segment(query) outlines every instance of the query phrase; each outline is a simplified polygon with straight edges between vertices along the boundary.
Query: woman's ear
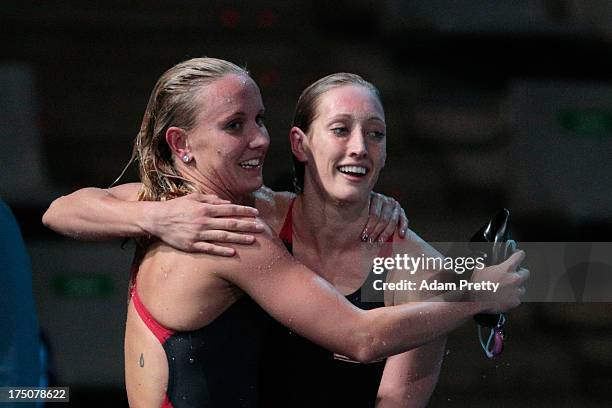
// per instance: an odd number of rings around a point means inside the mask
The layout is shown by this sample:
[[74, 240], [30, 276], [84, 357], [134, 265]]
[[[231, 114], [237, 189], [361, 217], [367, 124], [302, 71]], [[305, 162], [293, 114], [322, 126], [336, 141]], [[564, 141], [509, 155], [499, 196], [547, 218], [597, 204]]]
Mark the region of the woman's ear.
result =
[[183, 162], [187, 163], [191, 161], [192, 157], [188, 142], [188, 138], [187, 134], [183, 129], [176, 127], [169, 127], [166, 132], [165, 137], [168, 145], [173, 154], [179, 158]]
[[291, 128], [289, 136], [291, 145], [291, 148], [294, 155], [300, 162], [307, 162], [307, 157], [306, 152], [308, 148], [308, 143], [307, 138], [303, 131], [298, 127], [295, 126]]

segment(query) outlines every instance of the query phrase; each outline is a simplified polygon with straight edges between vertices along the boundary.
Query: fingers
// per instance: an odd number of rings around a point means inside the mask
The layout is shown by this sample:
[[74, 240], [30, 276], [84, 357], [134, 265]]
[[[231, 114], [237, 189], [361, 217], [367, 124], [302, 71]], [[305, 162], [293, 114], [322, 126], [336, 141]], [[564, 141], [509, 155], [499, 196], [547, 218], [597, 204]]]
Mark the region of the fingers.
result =
[[[396, 201], [383, 195], [376, 193], [372, 193], [372, 198], [370, 206], [370, 216], [368, 220], [367, 230], [368, 240], [370, 243], [377, 242], [384, 242], [387, 238], [395, 229], [399, 215], [394, 213], [396, 205]], [[395, 215], [396, 218], [391, 227], [391, 232], [386, 234], [386, 236], [382, 235], [389, 225], [391, 218]]]
[[234, 256], [236, 251], [232, 248], [226, 247], [210, 243], [204, 242], [198, 242], [193, 244], [193, 248], [194, 252], [199, 252], [208, 254], [213, 255], [228, 257]]
[[193, 193], [184, 197], [203, 203], [211, 205], [205, 207], [207, 215], [214, 217], [223, 216], [245, 216], [249, 217], [257, 216], [259, 213], [257, 209], [252, 207], [233, 204], [230, 201], [222, 199], [214, 195], [197, 193]]
[[505, 261], [501, 264], [508, 268], [507, 270], [512, 271], [516, 271], [523, 260], [524, 260], [525, 256], [525, 252], [521, 250], [520, 250], [516, 252]]
[[[391, 214], [387, 223], [379, 237], [378, 240], [379, 243], [383, 243], [387, 241], [390, 236], [394, 234], [399, 224], [400, 212], [401, 208], [399, 204], [394, 199], [395, 204], [391, 211]], [[383, 218], [381, 218], [381, 222], [379, 224], [383, 224]]]
[[529, 278], [530, 271], [524, 268], [520, 268], [520, 269], [512, 274], [515, 275], [516, 279], [515, 283], [516, 287], [516, 291], [517, 301], [520, 305], [520, 300], [526, 293], [526, 288], [523, 283]]
[[225, 218], [211, 218], [206, 223], [206, 227], [212, 230], [220, 230], [240, 232], [251, 232], [256, 233], [261, 232], [265, 229], [262, 224], [258, 222], [252, 221], [231, 219]]
[[383, 203], [383, 199], [381, 195], [372, 191], [371, 195], [369, 216], [367, 224], [362, 233], [362, 241], [367, 242], [373, 242], [372, 233], [375, 227], [379, 220], [382, 209]]
[[521, 284], [525, 282], [529, 277], [530, 276], [530, 272], [528, 269], [524, 268], [520, 268], [517, 272], [515, 272], [519, 277], [519, 283]]
[[[385, 229], [387, 227], [396, 207], [397, 202], [393, 199], [383, 196], [382, 206], [379, 218], [371, 234], [373, 243], [380, 238], [381, 234]], [[397, 224], [397, 218], [392, 226], [394, 231]], [[399, 214], [396, 215], [399, 216]]]
[[408, 226], [408, 220], [404, 211], [395, 199], [373, 192], [371, 194], [369, 219], [365, 228], [362, 234], [362, 241], [377, 242], [381, 243], [386, 242], [391, 235], [397, 230], [400, 237], [404, 238], [406, 234]]
[[207, 210], [206, 214], [211, 217], [234, 217], [238, 216], [249, 217], [254, 217], [258, 215], [258, 209], [251, 207], [232, 204], [218, 204], [216, 205], [210, 206]]
[[199, 240], [204, 241], [212, 241], [226, 243], [242, 244], [247, 245], [251, 244], [255, 241], [255, 237], [251, 235], [240, 234], [221, 230], [207, 230], [200, 234]]

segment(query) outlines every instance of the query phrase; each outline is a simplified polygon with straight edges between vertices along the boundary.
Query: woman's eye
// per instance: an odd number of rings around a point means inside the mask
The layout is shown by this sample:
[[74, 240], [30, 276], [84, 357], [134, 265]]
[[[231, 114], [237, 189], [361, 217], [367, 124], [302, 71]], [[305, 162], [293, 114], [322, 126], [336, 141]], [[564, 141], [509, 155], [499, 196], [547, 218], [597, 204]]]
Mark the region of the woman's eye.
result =
[[343, 135], [349, 132], [347, 127], [335, 127], [331, 129], [332, 133], [333, 133], [336, 135]]
[[226, 125], [225, 129], [231, 131], [237, 131], [241, 130], [242, 126], [242, 123], [237, 121], [232, 121]]
[[383, 132], [378, 131], [370, 131], [372, 132], [368, 132], [368, 136], [378, 140], [384, 139], [385, 135]]
[[257, 125], [261, 127], [265, 126], [265, 116], [261, 115], [258, 115], [256, 119], [256, 121]]

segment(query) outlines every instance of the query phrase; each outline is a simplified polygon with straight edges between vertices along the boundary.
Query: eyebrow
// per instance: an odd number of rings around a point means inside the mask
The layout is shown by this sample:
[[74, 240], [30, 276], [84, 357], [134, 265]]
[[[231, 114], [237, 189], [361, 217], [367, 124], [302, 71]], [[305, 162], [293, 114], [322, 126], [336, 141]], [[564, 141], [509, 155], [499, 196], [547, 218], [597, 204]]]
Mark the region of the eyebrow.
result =
[[[242, 111], [236, 111], [222, 117], [221, 121], [226, 121], [233, 118], [242, 117], [247, 117], [248, 115], [246, 112]], [[257, 112], [258, 115], [265, 114], [265, 107]]]
[[[348, 119], [353, 119], [353, 115], [346, 113], [342, 113], [340, 114], [335, 115], [327, 122], [330, 123], [330, 124], [337, 120]], [[381, 123], [386, 125], [386, 123], [383, 119], [378, 116], [371, 116], [366, 119], [366, 121], [376, 121], [381, 122]]]

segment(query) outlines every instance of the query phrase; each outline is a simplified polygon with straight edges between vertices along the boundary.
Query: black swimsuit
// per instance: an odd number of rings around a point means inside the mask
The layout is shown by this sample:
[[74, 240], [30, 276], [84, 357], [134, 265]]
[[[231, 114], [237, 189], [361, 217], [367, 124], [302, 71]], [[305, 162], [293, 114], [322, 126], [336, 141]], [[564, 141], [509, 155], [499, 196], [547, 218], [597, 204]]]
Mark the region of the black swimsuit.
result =
[[136, 310], [143, 321], [163, 346], [168, 363], [168, 385], [162, 408], [175, 407], [253, 408], [258, 406], [259, 392], [258, 382], [261, 369], [261, 355], [266, 332], [273, 321], [264, 310], [249, 297], [244, 295], [213, 321], [209, 324], [197, 330], [185, 332], [174, 331], [166, 328], [157, 322], [141, 302], [134, 284], [131, 293]]
[[[275, 323], [268, 335], [263, 358], [266, 363], [261, 381], [263, 401], [260, 406], [273, 408], [288, 407], [296, 408], [303, 407], [330, 408], [334, 407], [369, 408], [374, 407], [379, 386], [385, 364], [385, 360], [369, 364], [363, 364], [346, 360]], [[346, 297], [352, 304], [361, 309], [368, 310], [384, 306], [384, 302], [361, 302], [361, 287]], [[292, 202], [285, 220], [280, 236], [289, 251], [292, 252]], [[370, 285], [374, 275], [370, 273], [363, 286]], [[374, 279], [386, 279], [383, 274]]]

